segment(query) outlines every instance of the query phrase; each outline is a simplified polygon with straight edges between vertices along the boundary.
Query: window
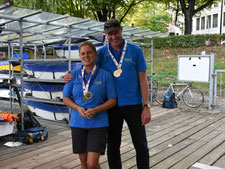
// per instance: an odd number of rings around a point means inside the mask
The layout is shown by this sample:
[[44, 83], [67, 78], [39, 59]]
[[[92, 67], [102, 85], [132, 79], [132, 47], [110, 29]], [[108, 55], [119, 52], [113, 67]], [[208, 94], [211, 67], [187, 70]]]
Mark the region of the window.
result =
[[207, 16], [207, 19], [206, 28], [211, 28], [211, 15]]
[[201, 29], [205, 29], [205, 17], [201, 17]]
[[200, 26], [200, 18], [197, 18], [196, 21], [196, 30], [199, 30]]
[[218, 14], [213, 14], [213, 28], [218, 27]]
[[218, 7], [218, 4], [214, 4], [214, 7]]

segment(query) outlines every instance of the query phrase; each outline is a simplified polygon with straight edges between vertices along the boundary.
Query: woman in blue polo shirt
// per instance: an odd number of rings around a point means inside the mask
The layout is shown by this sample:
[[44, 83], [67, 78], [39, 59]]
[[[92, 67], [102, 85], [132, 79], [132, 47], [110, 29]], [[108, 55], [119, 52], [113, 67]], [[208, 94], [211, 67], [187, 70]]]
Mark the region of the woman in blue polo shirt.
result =
[[90, 42], [85, 42], [80, 45], [79, 49], [79, 53], [83, 67], [80, 69], [76, 70], [71, 73], [74, 77], [69, 83], [65, 84], [63, 92], [63, 100], [64, 104], [72, 109], [72, 112], [70, 120], [70, 124], [72, 136], [73, 153], [78, 154], [80, 158], [81, 164], [83, 168], [100, 168], [99, 164], [99, 160], [100, 154], [104, 154], [106, 145], [107, 128], [109, 124], [108, 121], [108, 115], [107, 110], [116, 105], [116, 94], [114, 82], [112, 75], [108, 72], [100, 68], [96, 65], [97, 54], [95, 46]]

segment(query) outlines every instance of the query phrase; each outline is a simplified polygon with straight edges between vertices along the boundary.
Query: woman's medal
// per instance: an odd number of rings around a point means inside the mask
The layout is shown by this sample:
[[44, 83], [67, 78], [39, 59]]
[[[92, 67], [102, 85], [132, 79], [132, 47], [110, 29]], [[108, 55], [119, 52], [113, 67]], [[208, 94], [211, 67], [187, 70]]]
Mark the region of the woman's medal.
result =
[[87, 100], [92, 98], [92, 96], [93, 96], [91, 92], [89, 92], [91, 91], [87, 92], [85, 96], [87, 99]]
[[86, 96], [87, 95], [83, 96], [82, 100], [85, 101], [87, 101], [88, 100]]
[[90, 81], [96, 69], [96, 65], [95, 65], [92, 70], [91, 72], [91, 76], [87, 82], [87, 84], [85, 84], [84, 75], [84, 73], [85, 67], [82, 68], [82, 81], [83, 95], [84, 95], [82, 99], [84, 101], [86, 101], [92, 98], [93, 96], [93, 94], [89, 91], [88, 90], [90, 85]]
[[109, 48], [108, 46], [108, 51], [111, 57], [117, 68], [118, 69], [113, 72], [114, 77], [118, 78], [119, 77], [120, 77], [122, 73], [122, 68], [121, 70], [123, 59], [124, 61], [124, 58], [127, 46], [127, 41], [125, 41], [125, 43], [122, 54], [121, 53], [121, 58], [119, 64], [118, 63], [114, 56], [112, 54], [109, 49]]

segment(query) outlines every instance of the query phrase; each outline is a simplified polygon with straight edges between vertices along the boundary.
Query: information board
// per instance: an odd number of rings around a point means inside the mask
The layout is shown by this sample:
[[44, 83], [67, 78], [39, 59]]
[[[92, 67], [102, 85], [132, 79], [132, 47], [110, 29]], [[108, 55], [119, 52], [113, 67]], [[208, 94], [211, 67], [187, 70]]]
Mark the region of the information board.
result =
[[196, 82], [209, 82], [210, 63], [210, 55], [179, 55], [178, 58], [178, 79], [179, 81]]

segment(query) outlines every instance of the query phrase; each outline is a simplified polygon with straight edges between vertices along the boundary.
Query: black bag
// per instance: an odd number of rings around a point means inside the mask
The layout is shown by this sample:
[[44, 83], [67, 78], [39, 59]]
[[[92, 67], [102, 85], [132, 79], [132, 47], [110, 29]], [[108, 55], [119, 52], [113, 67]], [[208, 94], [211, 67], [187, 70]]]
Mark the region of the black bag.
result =
[[32, 128], [26, 129], [22, 131], [17, 131], [15, 134], [15, 140], [26, 144], [30, 144], [34, 142], [41, 142], [47, 140], [48, 136], [48, 133], [46, 128], [44, 127], [36, 127]]
[[177, 107], [177, 103], [175, 99], [175, 93], [171, 92], [173, 91], [168, 91], [165, 95], [164, 97], [163, 106], [161, 107], [171, 109], [172, 108], [176, 108]]
[[[27, 129], [37, 127], [42, 127], [41, 125], [33, 115], [33, 114], [29, 109], [25, 111], [24, 114], [24, 129]], [[17, 116], [21, 119], [17, 122], [17, 130], [22, 130], [22, 114], [20, 112]]]

